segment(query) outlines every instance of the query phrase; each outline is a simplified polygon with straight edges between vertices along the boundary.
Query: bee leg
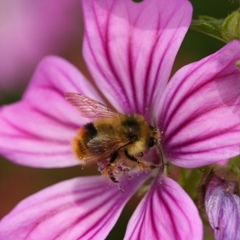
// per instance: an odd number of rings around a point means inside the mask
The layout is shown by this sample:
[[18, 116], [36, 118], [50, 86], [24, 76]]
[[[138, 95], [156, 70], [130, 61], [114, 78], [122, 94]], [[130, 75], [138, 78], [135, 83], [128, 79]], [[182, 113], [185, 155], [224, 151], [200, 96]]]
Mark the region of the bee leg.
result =
[[118, 154], [117, 150], [116, 152], [113, 153], [108, 164], [109, 165], [110, 165], [117, 160]]
[[117, 160], [118, 154], [117, 150], [116, 152], [114, 152], [110, 159], [110, 160], [107, 166], [107, 170], [109, 177], [112, 181], [112, 182], [116, 183], [120, 183], [119, 182], [116, 178], [113, 171], [114, 168], [113, 163]]
[[[140, 169], [144, 169], [148, 168], [152, 169], [156, 167], [155, 165], [149, 165], [143, 162], [141, 162], [136, 158], [128, 153], [126, 149], [125, 148], [124, 152], [127, 158], [132, 161], [137, 163], [140, 168]], [[139, 154], [140, 157], [144, 155], [143, 154], [141, 151]]]
[[123, 192], [124, 192], [124, 190], [122, 186], [119, 181], [118, 181], [114, 175], [113, 171], [112, 173], [112, 168], [109, 168], [108, 171], [109, 178], [110, 178], [112, 182], [117, 184], [120, 191]]
[[112, 182], [116, 183], [120, 183], [119, 182], [116, 178], [111, 170], [108, 170], [109, 178], [110, 178]]
[[140, 164], [140, 161], [136, 158], [128, 153], [126, 149], [125, 148], [124, 152], [127, 158], [132, 161], [137, 163]]

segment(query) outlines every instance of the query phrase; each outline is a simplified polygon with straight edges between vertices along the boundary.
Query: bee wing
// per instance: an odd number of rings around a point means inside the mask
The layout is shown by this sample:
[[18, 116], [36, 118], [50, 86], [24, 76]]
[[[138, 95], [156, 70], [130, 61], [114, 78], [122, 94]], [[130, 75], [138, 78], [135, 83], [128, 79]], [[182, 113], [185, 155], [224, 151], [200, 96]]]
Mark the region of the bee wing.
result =
[[83, 117], [90, 118], [113, 118], [117, 117], [122, 114], [120, 114], [118, 113], [113, 111], [104, 105], [92, 99], [87, 97], [80, 94], [74, 93], [66, 93], [65, 95], [65, 99], [70, 103], [71, 103], [73, 107], [74, 107], [80, 112]]
[[98, 139], [97, 137], [95, 138], [90, 140], [87, 144], [90, 151], [92, 155], [90, 156], [86, 156], [85, 162], [86, 161], [99, 161], [104, 160], [110, 158], [113, 153], [119, 150], [130, 143], [130, 141], [124, 141], [121, 139], [113, 138], [109, 138], [107, 137], [103, 139], [102, 137]]

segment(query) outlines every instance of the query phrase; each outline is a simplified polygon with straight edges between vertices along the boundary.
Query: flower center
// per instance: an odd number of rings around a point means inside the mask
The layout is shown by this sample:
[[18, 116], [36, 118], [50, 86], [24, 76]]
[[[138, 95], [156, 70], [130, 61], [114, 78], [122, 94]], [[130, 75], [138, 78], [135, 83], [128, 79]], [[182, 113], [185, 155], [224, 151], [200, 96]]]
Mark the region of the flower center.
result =
[[109, 177], [113, 182], [118, 183], [120, 178], [124, 175], [128, 177], [128, 178], [132, 178], [136, 173], [139, 174], [142, 172], [146, 172], [147, 173], [159, 167], [161, 165], [157, 164], [154, 164], [154, 161], [146, 161], [149, 159], [156, 159], [156, 157], [152, 158], [150, 158], [151, 154], [150, 153], [145, 155], [144, 159], [138, 160], [129, 159], [128, 155], [127, 157], [124, 150], [120, 150], [118, 153], [118, 158], [115, 162], [110, 162], [107, 158], [106, 160], [98, 161], [98, 168], [99, 172], [103, 175], [109, 176]]

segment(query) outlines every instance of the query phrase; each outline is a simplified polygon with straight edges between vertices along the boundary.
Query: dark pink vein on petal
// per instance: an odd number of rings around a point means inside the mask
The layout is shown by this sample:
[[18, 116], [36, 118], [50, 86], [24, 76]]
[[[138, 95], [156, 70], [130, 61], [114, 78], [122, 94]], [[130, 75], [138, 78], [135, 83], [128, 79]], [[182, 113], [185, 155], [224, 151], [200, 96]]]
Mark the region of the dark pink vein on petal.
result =
[[55, 122], [62, 127], [66, 128], [70, 128], [76, 130], [80, 128], [81, 126], [82, 128], [82, 126], [70, 123], [71, 122], [67, 122], [67, 123], [60, 120], [60, 116], [59, 118], [57, 118], [54, 116], [48, 113], [43, 111], [40, 109], [35, 107], [35, 105], [33, 105], [32, 107], [31, 105], [31, 110], [35, 112], [40, 115], [44, 116], [45, 118], [50, 119]]
[[[156, 53], [156, 49], [158, 40], [161, 38], [163, 31], [159, 34], [158, 35], [158, 31], [156, 31], [155, 37], [155, 41], [153, 41], [150, 54], [149, 57], [148, 63], [146, 68], [144, 84], [143, 86], [144, 90], [144, 97], [143, 95], [144, 102], [146, 105], [146, 107], [150, 107], [152, 104], [152, 99], [154, 94], [153, 94], [158, 80], [159, 81], [161, 80], [157, 78], [161, 68], [161, 65], [163, 61], [164, 57], [163, 56], [158, 64], [157, 62], [158, 66], [157, 71], [152, 85], [150, 86], [148, 79], [150, 78], [150, 75], [152, 67], [154, 63], [154, 59], [153, 61], [154, 56]], [[161, 22], [159, 17], [159, 19], [156, 29], [159, 29]], [[151, 88], [150, 93], [150, 97], [149, 94], [149, 88]], [[166, 53], [167, 49], [167, 47], [165, 50]], [[147, 97], [148, 99], [150, 101], [147, 101]]]
[[[198, 67], [193, 69], [189, 72], [188, 73], [186, 76], [184, 76], [185, 81], [181, 81], [181, 83], [180, 83], [172, 94], [172, 96], [176, 96], [178, 92], [181, 92], [181, 89], [187, 80], [193, 73], [194, 72], [202, 67], [202, 65], [206, 64], [208, 61], [208, 59], [205, 59], [205, 61], [201, 63]], [[175, 113], [180, 106], [182, 102], [178, 102], [178, 103], [172, 111], [168, 117], [168, 119], [163, 122], [166, 124], [161, 127], [164, 129], [165, 129], [167, 124], [172, 121], [173, 116], [174, 118]], [[174, 99], [174, 97], [173, 97], [169, 100], [168, 104], [169, 105], [165, 107], [166, 109], [170, 108], [168, 106], [171, 106]]]
[[178, 236], [177, 232], [178, 233], [175, 223], [175, 220], [173, 216], [173, 214], [169, 206], [169, 204], [164, 201], [164, 198], [162, 194], [158, 191], [157, 192], [158, 198], [163, 200], [161, 202], [167, 212], [168, 215], [171, 221], [171, 227], [174, 233], [173, 235], [176, 236]]
[[79, 86], [81, 86], [81, 82], [80, 81], [78, 82], [73, 80], [73, 78], [68, 75], [65, 70], [59, 67], [57, 67], [58, 71], [66, 78], [68, 82], [70, 82], [75, 89], [79, 92], [80, 92], [80, 90]]
[[[97, 232], [98, 233], [101, 229], [100, 225], [101, 226], [104, 227], [105, 223], [107, 223], [109, 219], [113, 218], [112, 217], [115, 213], [116, 212], [112, 209], [116, 209], [117, 210], [119, 208], [117, 202], [113, 202], [111, 206], [108, 208], [111, 209], [111, 213], [109, 216], [108, 214], [104, 215], [104, 217], [99, 219], [99, 220], [92, 224], [92, 226], [97, 225], [99, 225], [98, 230], [92, 233], [92, 236], [88, 238], [92, 239], [91, 238], [91, 237], [93, 238]], [[104, 204], [99, 205], [98, 209], [99, 208], [104, 207], [105, 202], [102, 203]], [[111, 199], [117, 194], [113, 194], [113, 195], [109, 197], [107, 201], [110, 199]], [[85, 234], [80, 237], [83, 237], [89, 233], [85, 232]], [[90, 226], [88, 231], [91, 231], [91, 226]], [[80, 221], [76, 222], [77, 225], [81, 220], [80, 218]], [[121, 200], [120, 196], [119, 199]], [[120, 200], [119, 202], [121, 202]]]
[[[38, 151], [32, 152], [22, 150], [18, 150], [14, 149], [14, 153], [24, 154], [36, 156], [37, 154], [40, 158], [40, 156], [57, 156], [68, 155], [72, 156], [74, 154], [69, 150], [65, 151], [59, 150], [58, 151], [54, 153], [55, 152], [46, 153], [48, 152], [42, 153], [44, 152], [36, 152]], [[13, 150], [10, 148], [5, 148], [1, 151], [7, 151], [11, 153]]]
[[[96, 54], [93, 49], [91, 45], [91, 42], [90, 37], [86, 29], [85, 34], [85, 38], [87, 42], [89, 49], [93, 58], [94, 62], [95, 63], [98, 70], [100, 72], [104, 79], [105, 79], [109, 82], [108, 83], [115, 92], [116, 93], [118, 92], [115, 87], [114, 81], [111, 82], [111, 81], [104, 71], [102, 69], [99, 63], [99, 62], [96, 57]], [[98, 32], [100, 37], [99, 41], [100, 39], [102, 42], [102, 46], [104, 46], [105, 45], [104, 40], [105, 42], [104, 38], [101, 33], [101, 28], [98, 24], [98, 20], [95, 21]], [[112, 80], [117, 80], [121, 89], [121, 91], [125, 94], [123, 95], [127, 97], [127, 95], [121, 81], [118, 78], [115, 72], [115, 79]], [[97, 18], [97, 14], [95, 9], [93, 7], [93, 12], [95, 15], [96, 20]], [[109, 60], [106, 55], [105, 60], [108, 61], [110, 68], [111, 66], [111, 62], [110, 64]], [[100, 91], [102, 90], [100, 89], [99, 89]], [[113, 73], [114, 75], [114, 70]], [[96, 82], [96, 79], [95, 80]], [[104, 95], [104, 92], [103, 93]]]
[[[118, 74], [113, 64], [112, 63], [113, 59], [117, 57], [115, 56], [111, 56], [111, 54], [110, 44], [108, 44], [110, 41], [109, 32], [110, 34], [111, 27], [105, 27], [105, 37], [106, 35], [105, 43], [103, 42], [103, 47], [105, 44], [106, 55], [106, 61], [107, 61], [114, 76], [117, 81], [119, 86], [121, 89], [121, 95], [125, 95], [124, 96], [126, 99], [128, 104], [131, 103], [131, 100], [130, 100], [125, 88], [125, 87], [123, 84], [123, 82], [118, 75]], [[111, 18], [111, 14], [108, 14], [108, 16], [106, 22], [106, 26], [111, 26], [111, 22], [110, 24]], [[109, 10], [110, 13], [113, 12], [114, 5], [115, 1], [114, 0], [111, 7]], [[118, 95], [119, 97], [120, 92], [115, 90], [115, 92], [119, 94]], [[111, 84], [114, 90], [114, 84]], [[111, 83], [110, 81], [107, 82]], [[121, 103], [124, 104], [124, 102]]]
[[[200, 85], [186, 97], [182, 100], [178, 102], [178, 103], [171, 112], [171, 113], [169, 116], [167, 121], [164, 121], [166, 125], [172, 121], [172, 119], [177, 112], [177, 111], [183, 103], [187, 101], [188, 99], [202, 88], [211, 83], [212, 79], [215, 78], [228, 68], [231, 63], [230, 63], [222, 69], [221, 72], [216, 73], [215, 75], [211, 77], [208, 81], [205, 82]], [[208, 62], [212, 60], [212, 58], [205, 59], [200, 65], [193, 69], [185, 76], [184, 77], [184, 81], [182, 81], [172, 94], [172, 96], [178, 95], [176, 94], [179, 92], [181, 92], [181, 89], [187, 80], [187, 79], [193, 75], [195, 71], [199, 69]], [[171, 105], [173, 100], [174, 100], [174, 97], [172, 97], [168, 103], [168, 107], [169, 106]], [[166, 126], [163, 126], [163, 128], [166, 128]]]
[[[90, 215], [102, 207], [104, 207], [105, 202], [103, 202], [99, 205], [98, 205], [90, 211], [84, 215], [83, 215], [67, 226], [60, 232], [58, 234], [55, 238], [57, 238], [56, 239], [62, 235], [70, 229], [79, 224], [83, 219], [88, 217], [88, 215]], [[91, 227], [90, 225], [89, 228], [85, 233], [81, 235], [81, 238], [86, 237], [84, 236], [88, 235], [91, 230], [92, 227], [98, 225], [98, 230], [93, 233], [93, 238], [95, 234], [101, 230], [100, 225], [103, 225], [104, 227], [104, 224], [109, 218], [110, 220], [113, 213], [112, 211], [112, 214], [107, 218], [108, 215], [106, 214], [100, 219], [96, 221], [91, 223]], [[115, 202], [113, 202], [111, 206], [108, 208], [112, 210], [115, 206]], [[114, 193], [112, 196], [108, 196], [111, 197], [108, 199], [110, 199], [115, 196], [114, 195]], [[90, 237], [87, 238], [91, 239]], [[107, 198], [106, 201], [107, 203]], [[105, 218], [105, 222], [104, 220]]]
[[[26, 238], [28, 238], [41, 223], [46, 220], [51, 218], [56, 217], [56, 215], [71, 208], [76, 206], [76, 205], [81, 203], [82, 204], [92, 199], [99, 194], [103, 193], [102, 192], [102, 189], [98, 188], [96, 191], [84, 198], [79, 200], [76, 200], [73, 205], [73, 203], [68, 203], [61, 206], [62, 207], [58, 206], [57, 208], [53, 209], [39, 219], [38, 220], [36, 224], [34, 224], [34, 225], [27, 235]], [[103, 206], [105, 202], [103, 201], [89, 212], [84, 214], [81, 218], [78, 219], [78, 222], [82, 220], [85, 217], [95, 211], [99, 208]], [[114, 197], [115, 193], [114, 193], [110, 196], [109, 200], [112, 197]], [[75, 224], [70, 224], [66, 229], [70, 227]], [[48, 200], [43, 204], [48, 204], [46, 203], [50, 201]], [[109, 196], [106, 196], [106, 199], [108, 199], [107, 197]], [[55, 200], [51, 198], [50, 200]], [[92, 188], [91, 191], [93, 190]]]
[[[104, 71], [102, 69], [96, 57], [96, 54], [92, 48], [91, 43], [90, 36], [89, 36], [87, 31], [85, 31], [86, 39], [86, 40], [88, 43], [89, 50], [91, 51], [93, 59], [98, 69], [98, 70], [102, 75], [108, 82], [108, 83], [115, 92], [117, 94], [118, 92], [118, 96], [116, 97], [120, 97], [120, 95], [119, 90], [116, 90], [116, 85], [114, 81], [115, 80], [119, 83], [118, 84], [119, 88], [121, 88], [121, 92], [127, 99], [128, 97], [124, 87], [121, 80], [119, 78], [110, 60], [110, 56], [108, 46], [108, 28], [106, 28], [106, 31], [104, 37], [101, 32], [102, 29], [100, 25], [99, 27], [99, 22], [98, 18], [97, 13], [94, 7], [93, 8], [93, 14], [94, 14], [96, 21], [95, 19], [96, 27], [97, 27], [101, 42], [102, 42], [102, 46], [104, 47], [106, 56], [105, 57], [105, 61], [109, 63], [108, 64], [113, 75], [114, 75], [115, 79], [112, 79], [113, 81], [111, 81]], [[110, 14], [109, 14], [107, 19], [104, 21], [109, 22]], [[121, 104], [125, 104], [123, 100]], [[114, 2], [113, 5], [112, 4], [111, 9], [113, 8]], [[128, 101], [129, 103], [129, 98]]]
[[[14, 129], [21, 134], [25, 135], [26, 139], [28, 136], [36, 140], [42, 140], [43, 138], [40, 136], [32, 132], [28, 131], [24, 128], [20, 128], [22, 127], [18, 126], [14, 123], [9, 121], [10, 120], [4, 117], [2, 117], [7, 124]], [[66, 140], [54, 139], [52, 139], [49, 137], [48, 136], [48, 140], [56, 142], [60, 144], [65, 144], [70, 142]], [[23, 137], [20, 135], [4, 134], [2, 132], [2, 136], [15, 137], [15, 136], [18, 137]], [[44, 137], [45, 140], [46, 138]]]
[[[183, 154], [185, 155], [185, 156], [190, 154], [190, 155], [194, 153], [197, 153], [198, 154], [210, 152], [211, 154], [212, 150], [212, 149], [207, 148], [209, 149], [199, 150], [195, 150], [189, 151], [191, 150], [185, 151], [184, 150], [174, 151], [173, 153], [179, 156]], [[218, 150], [223, 149], [227, 147], [229, 148], [234, 147], [237, 145], [235, 144], [228, 144], [230, 145], [219, 147], [218, 146]]]
[[[179, 204], [176, 198], [174, 198], [167, 188], [165, 188], [165, 192], [167, 193], [169, 197], [172, 201], [172, 204], [174, 201], [174, 203], [178, 208], [183, 216], [184, 216], [188, 223], [188, 226], [191, 226], [192, 224], [189, 218], [191, 217], [189, 216], [187, 216], [185, 211], [184, 210]], [[174, 217], [171, 217], [172, 221], [172, 225], [174, 225], [174, 230], [175, 234], [180, 232], [178, 231], [181, 230], [177, 227], [177, 223], [174, 219]], [[163, 196], [160, 196], [159, 194], [159, 196], [163, 198]], [[190, 230], [192, 231], [191, 227]], [[170, 215], [173, 216], [173, 214]], [[169, 202], [168, 200], [167, 202]], [[176, 217], [178, 217], [177, 215]], [[179, 234], [178, 235], [179, 237]]]
[[[156, 55], [157, 49], [156, 50], [157, 45], [156, 42], [161, 38], [164, 31], [163, 30], [164, 28], [165, 30], [168, 23], [167, 21], [165, 25], [161, 27], [161, 31], [162, 30], [160, 34], [159, 35], [157, 31], [156, 33], [155, 42], [153, 42], [152, 49], [149, 57], [149, 61], [147, 67], [146, 76], [145, 74], [144, 90], [146, 90], [146, 92], [144, 92], [144, 102], [146, 102], [146, 96], [148, 96], [149, 92], [148, 93], [149, 86], [148, 82], [149, 76], [151, 72], [151, 68], [152, 68], [154, 62], [153, 60], [155, 53]], [[154, 80], [152, 85], [151, 88], [150, 101], [146, 104], [152, 104], [152, 101], [154, 94], [153, 94], [156, 87], [158, 81], [161, 81], [161, 79], [158, 79], [159, 74], [162, 69], [162, 64], [164, 60], [164, 57], [169, 48], [167, 47], [166, 47], [162, 56], [159, 63], [154, 63], [157, 64], [158, 64], [157, 72], [156, 72]], [[161, 23], [160, 16], [158, 21], [156, 29], [158, 29], [160, 30]], [[169, 18], [170, 20], [174, 14], [174, 10]], [[168, 44], [169, 46], [169, 43]]]
[[216, 133], [216, 131], [208, 134], [206, 134], [203, 136], [198, 136], [192, 139], [185, 141], [180, 142], [173, 144], [171, 144], [171, 148], [177, 148], [183, 146], [187, 146], [203, 141], [207, 139], [210, 140], [208, 139], [214, 138], [220, 136], [228, 135], [230, 131], [231, 132], [234, 133], [234, 129], [240, 125], [238, 124], [237, 124], [225, 129], [221, 129], [223, 130], [218, 129]]
[[[155, 207], [154, 205], [154, 197], [155, 193], [153, 193], [150, 197], [149, 195], [150, 200], [147, 201], [151, 202], [150, 206], [148, 206], [148, 215], [150, 215], [151, 221], [151, 226], [152, 226], [154, 230], [153, 232], [157, 240], [158, 238], [159, 240], [159, 237], [157, 233], [159, 232], [159, 231], [156, 225], [157, 223], [154, 218], [154, 214], [158, 214], [156, 212], [156, 205]], [[154, 206], [155, 208], [154, 210]]]
[[[171, 47], [175, 42], [173, 40], [175, 36], [176, 32], [180, 26], [182, 22], [183, 18], [184, 20], [184, 15], [181, 20], [177, 26], [176, 25], [176, 30], [167, 46], [164, 50], [163, 54], [158, 66], [157, 72], [155, 76], [156, 76], [154, 80], [154, 83], [152, 89], [152, 93], [156, 88], [156, 86], [158, 81], [161, 81], [161, 79], [158, 79], [159, 73], [160, 75], [160, 70], [162, 70], [162, 65], [164, 61], [165, 57], [167, 53]], [[150, 103], [152, 103], [154, 94], [151, 94], [150, 97]], [[172, 18], [175, 13], [173, 10], [172, 13], [170, 17], [169, 18], [169, 19], [173, 19]], [[166, 23], [166, 25], [162, 28], [164, 29], [168, 28], [166, 26], [168, 26], [167, 25], [169, 23]], [[160, 38], [162, 34], [158, 37]]]
[[[101, 191], [98, 185], [95, 186], [91, 186], [91, 188], [83, 188], [79, 190], [78, 189], [74, 190], [71, 191], [71, 194], [74, 195], [80, 194], [82, 192], [87, 193], [93, 191], [95, 195], [99, 191], [100, 194], [101, 192]], [[63, 193], [61, 192], [44, 200], [44, 204], [46, 204], [52, 201], [54, 201], [58, 198], [63, 198], [69, 195], [69, 192]], [[37, 202], [30, 205], [29, 206], [29, 202], [26, 208], [35, 207], [39, 206], [39, 202]], [[18, 213], [25, 211], [25, 208], [18, 210]], [[90, 195], [89, 197], [86, 198], [90, 198], [94, 195]], [[53, 211], [55, 211], [54, 209]]]
[[[138, 234], [138, 238], [136, 239], [140, 239], [141, 234], [141, 230], [143, 227], [144, 221], [146, 214], [147, 209], [146, 211], [147, 206], [148, 205], [144, 204], [144, 208], [142, 212], [141, 210], [141, 216], [138, 218], [141, 219], [141, 223], [139, 227], [137, 228], [139, 229]], [[133, 230], [131, 237], [133, 236], [134, 232]], [[139, 226], [139, 221], [137, 223]]]
[[[135, 30], [135, 26], [137, 26], [137, 23], [142, 14], [142, 13], [144, 10], [143, 8], [138, 14], [136, 17], [135, 21], [129, 25], [128, 34], [128, 44], [126, 56], [128, 56], [128, 65], [129, 79], [131, 83], [132, 88], [133, 100], [132, 102], [134, 102], [134, 108], [137, 113], [142, 113], [143, 109], [139, 109], [139, 107], [137, 95], [137, 89], [136, 84], [141, 84], [141, 82], [138, 82], [135, 78], [135, 74], [134, 74], [136, 70], [134, 66], [136, 65], [133, 62], [134, 57], [133, 54], [132, 49], [133, 51], [134, 47], [132, 44], [132, 39], [134, 35]], [[132, 18], [131, 17], [131, 13], [128, 8], [128, 19]]]
[[137, 90], [135, 84], [134, 74], [133, 71], [134, 71], [133, 64], [132, 60], [133, 60], [131, 38], [132, 40], [133, 31], [134, 33], [133, 27], [132, 29], [130, 25], [129, 27], [128, 34], [128, 46], [127, 50], [128, 50], [127, 54], [128, 58], [128, 63], [129, 81], [131, 82], [133, 98], [131, 102], [134, 103], [134, 109], [138, 114], [139, 112], [137, 94]]
[[[198, 93], [200, 90], [201, 89], [212, 83], [212, 78], [216, 78], [219, 73], [218, 73], [208, 81], [200, 85], [196, 88], [186, 97], [180, 101], [179, 102], [172, 111], [172, 112], [168, 119], [168, 123], [172, 121], [172, 119], [177, 113], [179, 108], [190, 98], [196, 93]], [[219, 107], [212, 107], [212, 108], [205, 111], [206, 112], [201, 112], [196, 116], [189, 116], [189, 118], [184, 120], [176, 129], [171, 130], [171, 131], [165, 139], [164, 141], [168, 142], [175, 134], [181, 130], [191, 122], [199, 117], [203, 114], [214, 110], [218, 108]], [[223, 76], [221, 77], [226, 77], [227, 75]], [[181, 86], [183, 83], [180, 84], [180, 85]], [[227, 65], [226, 69], [228, 67]], [[192, 73], [188, 74], [191, 75], [191, 74]], [[181, 89], [178, 90], [181, 91]]]

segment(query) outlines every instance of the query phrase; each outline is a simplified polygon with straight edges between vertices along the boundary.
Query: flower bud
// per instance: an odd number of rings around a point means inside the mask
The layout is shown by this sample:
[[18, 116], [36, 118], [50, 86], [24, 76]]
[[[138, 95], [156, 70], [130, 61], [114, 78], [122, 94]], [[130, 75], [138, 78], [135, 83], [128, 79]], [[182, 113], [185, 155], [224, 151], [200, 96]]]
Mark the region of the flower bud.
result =
[[221, 31], [223, 39], [227, 42], [229, 42], [236, 39], [236, 40], [240, 40], [240, 10], [237, 10], [228, 16], [224, 21], [222, 25], [222, 31]]
[[240, 239], [240, 230], [239, 226], [240, 222], [240, 199], [238, 195], [239, 190], [238, 189], [238, 181], [229, 181], [214, 174], [213, 174], [210, 180], [206, 189], [204, 201], [207, 215], [208, 215], [209, 222], [211, 226], [214, 231], [215, 239], [219, 240], [228, 239]]

